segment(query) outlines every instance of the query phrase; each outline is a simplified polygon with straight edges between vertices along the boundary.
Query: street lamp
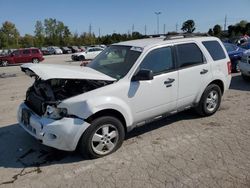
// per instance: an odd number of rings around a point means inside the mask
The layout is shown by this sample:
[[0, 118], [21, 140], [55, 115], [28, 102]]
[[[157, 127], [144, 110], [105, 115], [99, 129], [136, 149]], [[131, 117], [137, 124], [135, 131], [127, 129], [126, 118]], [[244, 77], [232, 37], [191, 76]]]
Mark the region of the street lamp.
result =
[[159, 14], [160, 16], [161, 12], [155, 12], [155, 13], [157, 17], [157, 34], [159, 34]]

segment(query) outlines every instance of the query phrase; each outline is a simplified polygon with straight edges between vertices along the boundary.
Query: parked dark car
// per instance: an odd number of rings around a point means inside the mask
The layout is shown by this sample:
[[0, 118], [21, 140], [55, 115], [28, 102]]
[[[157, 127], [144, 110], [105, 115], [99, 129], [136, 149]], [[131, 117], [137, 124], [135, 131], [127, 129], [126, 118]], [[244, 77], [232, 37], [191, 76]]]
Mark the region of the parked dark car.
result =
[[37, 48], [28, 48], [26, 49], [20, 49], [16, 50], [5, 56], [1, 56], [0, 59], [0, 64], [1, 66], [5, 66], [14, 64], [18, 64], [31, 62], [34, 63], [38, 63], [44, 60], [42, 52]]
[[61, 49], [63, 52], [63, 54], [68, 54], [72, 53], [72, 50], [70, 48], [66, 47], [61, 47]]
[[86, 47], [82, 46], [78, 46], [78, 47], [81, 51], [82, 52], [86, 51]]
[[49, 50], [49, 49], [45, 47], [41, 47], [40, 49], [43, 55], [52, 55], [53, 53], [53, 52]]
[[231, 61], [232, 72], [238, 72], [240, 71], [239, 66], [239, 62], [241, 59], [245, 50], [245, 49], [242, 48], [234, 44], [230, 43], [223, 43], [227, 51]]
[[244, 49], [249, 50], [250, 48], [250, 40], [247, 42], [243, 43], [240, 45], [238, 46]]
[[69, 46], [68, 49], [69, 47], [72, 51], [72, 53], [80, 52], [81, 50], [76, 46]]

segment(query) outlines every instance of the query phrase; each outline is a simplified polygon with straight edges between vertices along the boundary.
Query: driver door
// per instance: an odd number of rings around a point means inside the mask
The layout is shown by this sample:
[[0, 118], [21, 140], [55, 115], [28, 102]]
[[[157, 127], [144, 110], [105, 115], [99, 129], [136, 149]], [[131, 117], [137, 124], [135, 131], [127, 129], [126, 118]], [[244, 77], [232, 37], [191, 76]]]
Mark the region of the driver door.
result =
[[133, 112], [136, 124], [147, 119], [156, 117], [165, 113], [175, 111], [177, 102], [178, 80], [178, 72], [175, 68], [174, 60], [172, 51], [172, 47], [162, 47], [151, 50], [142, 61], [138, 69], [143, 69], [152, 70], [154, 76], [152, 80], [140, 81], [131, 81], [130, 89], [129, 93], [130, 103], [131, 108]]

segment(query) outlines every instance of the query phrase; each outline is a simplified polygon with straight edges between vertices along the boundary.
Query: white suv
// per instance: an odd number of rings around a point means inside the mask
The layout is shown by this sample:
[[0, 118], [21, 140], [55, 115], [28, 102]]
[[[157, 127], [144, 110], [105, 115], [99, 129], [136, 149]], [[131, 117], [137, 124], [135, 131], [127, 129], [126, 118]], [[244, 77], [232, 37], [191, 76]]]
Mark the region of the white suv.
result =
[[82, 154], [94, 158], [105, 156], [117, 150], [122, 144], [126, 133], [136, 127], [183, 110], [194, 107], [200, 115], [207, 116], [214, 114], [220, 106], [221, 96], [229, 87], [231, 79], [231, 66], [229, 58], [223, 45], [219, 39], [212, 37], [186, 37], [179, 39], [165, 39], [160, 37], [123, 42], [112, 45], [106, 49], [86, 67], [78, 67], [37, 64], [25, 64], [20, 68], [30, 76], [35, 76], [35, 83], [28, 89], [25, 100], [20, 106], [18, 113], [18, 122], [26, 131], [46, 145], [63, 150], [72, 151], [79, 147]]
[[90, 60], [94, 59], [97, 55], [103, 51], [103, 48], [99, 47], [92, 47], [94, 48], [89, 48], [85, 51], [84, 52], [80, 52], [73, 54], [72, 53], [71, 59], [74, 61], [79, 61]]

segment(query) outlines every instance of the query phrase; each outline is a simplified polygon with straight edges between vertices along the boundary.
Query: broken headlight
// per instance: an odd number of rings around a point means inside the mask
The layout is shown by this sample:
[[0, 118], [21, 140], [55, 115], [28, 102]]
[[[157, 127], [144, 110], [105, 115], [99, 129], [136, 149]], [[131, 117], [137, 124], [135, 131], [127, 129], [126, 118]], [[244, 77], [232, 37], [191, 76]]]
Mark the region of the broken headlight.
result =
[[48, 105], [46, 109], [46, 111], [44, 115], [46, 117], [51, 119], [55, 119], [57, 120], [62, 118], [66, 116], [67, 116], [67, 109], [65, 108], [57, 108], [53, 106]]

